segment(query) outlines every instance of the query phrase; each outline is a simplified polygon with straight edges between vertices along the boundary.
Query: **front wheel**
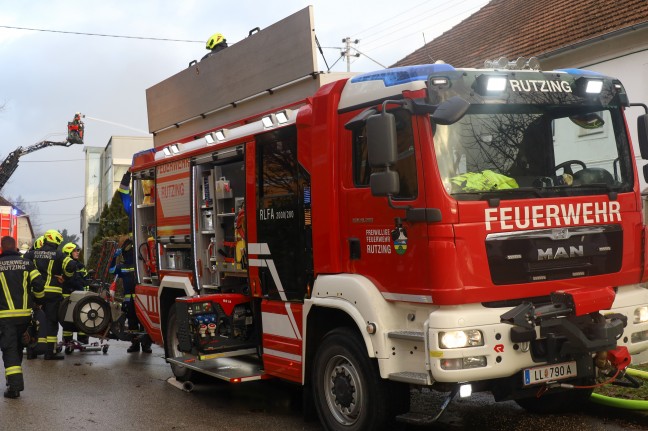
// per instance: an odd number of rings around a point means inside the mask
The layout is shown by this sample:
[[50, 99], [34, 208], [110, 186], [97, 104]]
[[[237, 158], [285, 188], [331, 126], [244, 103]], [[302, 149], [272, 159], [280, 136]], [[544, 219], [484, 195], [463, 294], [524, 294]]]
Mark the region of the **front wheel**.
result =
[[[178, 330], [177, 325], [176, 310], [175, 305], [172, 305], [168, 315], [164, 341], [165, 355], [168, 358], [176, 358], [182, 356], [183, 354], [178, 348], [178, 343], [179, 345], [177, 334]], [[171, 368], [174, 375], [177, 380], [183, 382], [191, 380], [193, 373], [191, 369], [172, 363]]]
[[[381, 379], [376, 363], [368, 357], [362, 338], [355, 332], [347, 328], [341, 328], [332, 331], [324, 338], [316, 353], [312, 374], [314, 402], [321, 422], [327, 430], [336, 431], [382, 430], [389, 427], [390, 416], [397, 412], [393, 411], [409, 404], [409, 393], [405, 385], [393, 385], [394, 391], [389, 391], [390, 385]], [[391, 397], [398, 397], [394, 404], [390, 402]]]

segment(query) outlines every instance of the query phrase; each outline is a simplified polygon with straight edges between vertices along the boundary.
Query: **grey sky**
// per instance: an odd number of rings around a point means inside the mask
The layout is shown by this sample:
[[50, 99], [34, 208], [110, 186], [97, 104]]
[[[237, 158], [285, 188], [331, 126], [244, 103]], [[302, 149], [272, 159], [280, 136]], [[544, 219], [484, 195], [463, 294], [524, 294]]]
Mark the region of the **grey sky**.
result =
[[[104, 147], [111, 135], [145, 135], [135, 130], [148, 131], [145, 94], [147, 88], [187, 67], [189, 61], [200, 58], [205, 54], [204, 41], [215, 32], [222, 32], [230, 44], [242, 39], [255, 27], [264, 28], [308, 5], [313, 4], [316, 33], [330, 67], [340, 58], [343, 37], [359, 38], [358, 50], [367, 55], [353, 60], [351, 71], [358, 72], [380, 69], [378, 63], [389, 66], [429, 41], [478, 10], [488, 0], [468, 0], [460, 2], [449, 0], [406, 0], [399, 2], [380, 0], [341, 1], [331, 0], [264, 2], [255, 0], [221, 1], [195, 0], [191, 1], [115, 0], [72, 2], [59, 0], [21, 2], [0, 0], [0, 26], [20, 27], [83, 33], [189, 40], [197, 42], [172, 42], [69, 34], [0, 28], [0, 103], [6, 106], [0, 113], [0, 160], [19, 146], [28, 146], [45, 139], [57, 141], [65, 139], [66, 126], [76, 112], [86, 113], [86, 145]], [[17, 170], [0, 194], [13, 198], [21, 195], [27, 202], [37, 202], [42, 225], [34, 226], [37, 234], [49, 229], [68, 229], [69, 233], [79, 233], [79, 213], [83, 206], [83, 152], [81, 146], [48, 148], [23, 157]], [[334, 71], [346, 71], [346, 63], [340, 59], [333, 67]], [[327, 70], [321, 55], [318, 60], [320, 70]]]

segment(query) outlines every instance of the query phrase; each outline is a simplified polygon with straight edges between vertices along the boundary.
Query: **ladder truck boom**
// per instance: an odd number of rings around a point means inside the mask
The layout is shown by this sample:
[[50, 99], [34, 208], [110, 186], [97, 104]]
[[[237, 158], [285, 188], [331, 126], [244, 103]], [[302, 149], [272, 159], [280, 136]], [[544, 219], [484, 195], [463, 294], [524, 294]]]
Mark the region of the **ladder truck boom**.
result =
[[66, 141], [51, 141], [45, 140], [29, 146], [25, 147], [20, 146], [13, 151], [9, 153], [0, 166], [0, 191], [11, 177], [17, 168], [20, 157], [47, 147], [56, 146], [61, 146], [68, 147], [75, 144], [79, 144], [83, 145], [83, 137], [84, 125], [81, 120], [82, 114], [76, 114], [72, 122], [68, 122], [68, 135]]

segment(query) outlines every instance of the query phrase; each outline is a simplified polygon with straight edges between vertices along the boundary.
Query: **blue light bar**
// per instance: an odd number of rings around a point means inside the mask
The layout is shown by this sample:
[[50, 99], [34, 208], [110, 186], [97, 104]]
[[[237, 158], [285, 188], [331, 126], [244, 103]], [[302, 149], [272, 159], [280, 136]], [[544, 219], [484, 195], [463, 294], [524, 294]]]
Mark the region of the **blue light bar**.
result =
[[446, 64], [431, 64], [423, 65], [408, 66], [389, 69], [364, 74], [353, 77], [349, 82], [353, 83], [371, 81], [383, 81], [383, 84], [387, 87], [417, 81], [426, 81], [431, 74], [443, 72], [451, 72], [456, 70], [453, 66]]
[[555, 71], [567, 73], [571, 75], [586, 76], [584, 75], [601, 76], [605, 76], [604, 74], [597, 72], [589, 70], [580, 69], [572, 68], [568, 68], [564, 69], [558, 69]]

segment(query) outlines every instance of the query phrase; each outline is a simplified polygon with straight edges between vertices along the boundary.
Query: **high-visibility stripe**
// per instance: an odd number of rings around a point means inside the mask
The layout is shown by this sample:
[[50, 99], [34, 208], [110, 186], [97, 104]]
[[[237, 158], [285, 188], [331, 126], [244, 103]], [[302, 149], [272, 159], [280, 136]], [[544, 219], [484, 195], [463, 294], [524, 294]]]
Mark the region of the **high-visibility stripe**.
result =
[[40, 291], [42, 292], [34, 292], [34, 297], [39, 299], [44, 298], [44, 291]]
[[5, 370], [5, 375], [7, 376], [11, 375], [20, 374], [22, 373], [22, 367], [20, 366], [10, 366], [12, 367], [7, 367]]
[[25, 307], [28, 302], [28, 288], [29, 284], [28, 279], [29, 275], [27, 272], [23, 272], [23, 284], [22, 282], [23, 290], [23, 307], [24, 305]]
[[58, 340], [56, 336], [47, 336], [46, 340], [48, 344], [49, 343], [57, 343]]
[[9, 310], [14, 310], [15, 308], [7, 282], [4, 273], [0, 273], [0, 281], [6, 300]]
[[32, 281], [40, 275], [40, 272], [38, 270], [34, 269], [29, 273], [30, 277], [30, 281]]
[[61, 294], [62, 293], [62, 289], [61, 287], [51, 286], [46, 286], [44, 290], [45, 293], [57, 293]]
[[20, 309], [16, 310], [0, 310], [0, 318], [22, 317], [26, 317], [31, 316], [31, 310], [29, 309]]
[[45, 337], [41, 337], [37, 339], [37, 343], [43, 343], [43, 344], [47, 342], [47, 338]]

